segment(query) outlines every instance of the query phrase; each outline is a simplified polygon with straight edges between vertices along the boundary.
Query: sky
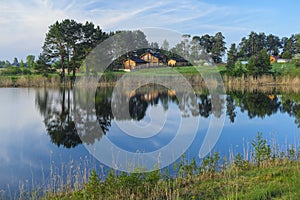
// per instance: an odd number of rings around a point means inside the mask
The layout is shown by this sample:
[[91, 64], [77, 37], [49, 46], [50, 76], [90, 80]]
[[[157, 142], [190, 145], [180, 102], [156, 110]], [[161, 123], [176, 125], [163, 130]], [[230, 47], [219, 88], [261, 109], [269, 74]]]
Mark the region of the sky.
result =
[[213, 35], [218, 32], [223, 32], [228, 47], [233, 42], [238, 43], [242, 37], [249, 35], [250, 31], [271, 33], [280, 37], [289, 36], [292, 34], [300, 33], [298, 20], [300, 19], [300, 1], [296, 0], [277, 1], [273, 0], [185, 0], [142, 0], [111, 0], [107, 1], [99, 0], [15, 0], [0, 0], [0, 60], [8, 60], [12, 62], [14, 57], [25, 60], [26, 56], [30, 54], [37, 55], [42, 51], [41, 47], [43, 44], [48, 27], [56, 21], [61, 21], [66, 18], [73, 19], [80, 22], [92, 21], [95, 25], [99, 25], [106, 32], [121, 30], [137, 29], [148, 27], [164, 28], [173, 30], [183, 34], [199, 35], [208, 34]]

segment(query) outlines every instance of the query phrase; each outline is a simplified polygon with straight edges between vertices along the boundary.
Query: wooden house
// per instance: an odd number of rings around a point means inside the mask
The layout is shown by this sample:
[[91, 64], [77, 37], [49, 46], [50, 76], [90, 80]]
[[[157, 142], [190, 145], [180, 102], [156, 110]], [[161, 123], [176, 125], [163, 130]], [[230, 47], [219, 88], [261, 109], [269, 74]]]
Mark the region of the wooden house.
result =
[[151, 65], [161, 65], [167, 62], [164, 61], [166, 60], [164, 56], [158, 53], [147, 52], [143, 54], [139, 57], [143, 60], [147, 62]]
[[270, 63], [272, 64], [276, 62], [277, 60], [278, 59], [274, 56], [270, 56]]
[[189, 65], [189, 62], [187, 60], [180, 58], [171, 58], [173, 59], [169, 59], [168, 62], [168, 66], [174, 67], [175, 66], [185, 66]]
[[147, 64], [147, 61], [144, 60], [137, 57], [130, 57], [123, 61], [123, 65], [125, 70], [130, 70], [134, 69], [138, 66], [140, 65]]

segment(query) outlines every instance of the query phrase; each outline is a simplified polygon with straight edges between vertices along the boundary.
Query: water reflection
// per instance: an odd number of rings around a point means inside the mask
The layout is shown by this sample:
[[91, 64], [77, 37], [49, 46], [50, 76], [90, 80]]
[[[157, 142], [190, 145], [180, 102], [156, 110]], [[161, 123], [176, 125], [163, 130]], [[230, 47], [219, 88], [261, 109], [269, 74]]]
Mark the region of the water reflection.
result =
[[[167, 112], [172, 104], [176, 105], [183, 117], [199, 116], [205, 118], [209, 118], [212, 114], [216, 117], [220, 117], [226, 107], [226, 114], [230, 122], [234, 123], [237, 116], [237, 112], [246, 113], [249, 119], [257, 118], [262, 118], [276, 114], [277, 112], [286, 113], [295, 119], [295, 123], [300, 127], [300, 95], [290, 94], [278, 95], [275, 93], [264, 93], [257, 91], [251, 93], [244, 91], [233, 91], [226, 95], [226, 100], [219, 95], [212, 96], [207, 94], [196, 94], [196, 100], [193, 100], [192, 95], [187, 93], [185, 94], [177, 95], [175, 91], [156, 85], [146, 85], [134, 91], [124, 91], [114, 98], [112, 97], [113, 87], [101, 87], [97, 88], [95, 96], [85, 94], [84, 91], [73, 91], [72, 89], [62, 88], [58, 90], [37, 90], [35, 99], [37, 108], [43, 117], [47, 132], [50, 137], [52, 142], [58, 146], [62, 145], [67, 148], [72, 148], [82, 143], [81, 139], [88, 144], [93, 144], [97, 140], [99, 141], [105, 134], [109, 133], [113, 121], [140, 121], [147, 120], [147, 110], [158, 105], [162, 106], [164, 111]], [[128, 105], [129, 115], [125, 114], [124, 110], [119, 110], [115, 113], [112, 112], [112, 107], [118, 107], [118, 103], [124, 105]], [[91, 98], [95, 98], [95, 112], [91, 111], [89, 106], [85, 106], [85, 102], [89, 102]], [[75, 129], [74, 115], [73, 112], [75, 108], [81, 116], [76, 116], [80, 123]], [[97, 129], [96, 125], [88, 122], [95, 118], [102, 131], [101, 133], [92, 131]], [[74, 102], [75, 97], [81, 102]], [[212, 99], [217, 102], [212, 103]], [[212, 110], [212, 105], [216, 106]], [[179, 100], [177, 96], [182, 97]], [[78, 131], [78, 128], [83, 130]]]
[[44, 123], [46, 127], [47, 132], [50, 137], [52, 142], [58, 146], [62, 145], [67, 148], [71, 148], [76, 146], [82, 143], [80, 138], [75, 127], [74, 119], [72, 113], [72, 105], [73, 107], [72, 95], [70, 89], [61, 88], [57, 91], [46, 90], [37, 90], [36, 97], [36, 104], [39, 111], [44, 118]]
[[[267, 92], [261, 92], [257, 90], [251, 92], [243, 91], [231, 91], [225, 96], [214, 96], [204, 93], [197, 93], [195, 101], [190, 94], [180, 94], [166, 88], [153, 85], [148, 85], [132, 92], [124, 90], [120, 98], [113, 99], [113, 87], [99, 87], [93, 95], [86, 95], [88, 91], [75, 91], [67, 88], [53, 89], [30, 89], [18, 88], [8, 89], [2, 88], [0, 91], [2, 99], [0, 109], [2, 113], [0, 127], [1, 137], [0, 144], [0, 192], [6, 190], [17, 191], [20, 183], [27, 183], [28, 187], [36, 183], [43, 186], [54, 179], [47, 179], [54, 169], [58, 175], [65, 170], [64, 166], [76, 166], [75, 164], [69, 165], [70, 161], [80, 162], [88, 169], [92, 169], [103, 164], [95, 161], [96, 164], [85, 163], [85, 156], [91, 156], [83, 144], [93, 144], [104, 141], [107, 137], [121, 148], [134, 152], [139, 149], [149, 152], [168, 144], [174, 137], [173, 129], [178, 129], [178, 118], [174, 118], [167, 122], [163, 133], [143, 142], [137, 140], [123, 134], [116, 126], [116, 120], [125, 122], [129, 121], [149, 123], [149, 111], [154, 110], [153, 114], [158, 114], [156, 107], [160, 108], [160, 113], [168, 113], [173, 117], [176, 113], [186, 120], [185, 123], [191, 123], [193, 116], [198, 116], [200, 120], [200, 125], [195, 138], [186, 155], [188, 159], [193, 157], [198, 158], [199, 146], [204, 139], [205, 129], [202, 125], [209, 122], [211, 117], [217, 117], [221, 113], [226, 114], [227, 118], [221, 135], [213, 151], [217, 151], [224, 155], [231, 149], [235, 153], [243, 153], [243, 143], [251, 142], [258, 131], [263, 132], [266, 138], [276, 140], [279, 146], [292, 145], [299, 146], [300, 110], [300, 93], [295, 92], [285, 93], [281, 91], [271, 90]], [[129, 115], [125, 116], [120, 113], [112, 113], [112, 106], [118, 106], [123, 100], [128, 106]], [[187, 139], [188, 134], [180, 138], [179, 143], [183, 143]], [[220, 101], [216, 109], [212, 109], [212, 105], [216, 105], [212, 101]], [[94, 105], [86, 105], [85, 102], [90, 102], [90, 98], [94, 100]], [[101, 130], [90, 136], [93, 132], [92, 129]], [[93, 121], [97, 122], [88, 126], [87, 125]], [[76, 109], [78, 115], [73, 114]], [[178, 150], [180, 145], [175, 144]]]
[[300, 103], [299, 99], [300, 95], [287, 94], [277, 95], [273, 93], [264, 93], [257, 91], [251, 93], [247, 92], [235, 91], [228, 94], [226, 99], [227, 103], [227, 115], [232, 123], [234, 122], [236, 115], [236, 107], [239, 107], [241, 112], [247, 112], [249, 119], [257, 117], [262, 118], [276, 114], [277, 112], [286, 113], [291, 117], [295, 118], [295, 122], [300, 128]]

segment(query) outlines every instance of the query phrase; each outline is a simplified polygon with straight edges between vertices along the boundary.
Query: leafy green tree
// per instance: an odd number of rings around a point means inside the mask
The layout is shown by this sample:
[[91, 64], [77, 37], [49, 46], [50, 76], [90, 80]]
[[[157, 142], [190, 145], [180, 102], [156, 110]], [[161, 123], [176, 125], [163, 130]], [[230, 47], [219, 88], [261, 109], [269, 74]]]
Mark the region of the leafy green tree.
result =
[[289, 51], [286, 51], [282, 53], [281, 57], [284, 59], [292, 59], [293, 56], [292, 55]]
[[161, 46], [161, 49], [168, 51], [170, 47], [170, 45], [168, 41], [166, 40], [164, 40]]
[[37, 61], [35, 66], [34, 67], [35, 71], [37, 71], [37, 73], [44, 74], [42, 75], [46, 76], [50, 73], [55, 71], [55, 69], [53, 69], [50, 63], [50, 59], [48, 59], [48, 57], [43, 54], [40, 54]]
[[[99, 26], [95, 26], [92, 22], [87, 22], [81, 26], [82, 30], [82, 36], [81, 41], [78, 45], [78, 49], [77, 47], [78, 52], [76, 61], [79, 65], [79, 63], [81, 64], [76, 67], [79, 67], [82, 63], [82, 62], [91, 51], [99, 44], [110, 36], [111, 36], [115, 33], [110, 33], [108, 34], [102, 31], [100, 27]], [[90, 65], [86, 65], [86, 70], [88, 73]], [[73, 76], [74, 74], [74, 69], [73, 71]], [[107, 55], [105, 56], [108, 56], [108, 54], [106, 53]]]
[[182, 40], [181, 42], [177, 44], [170, 50], [173, 56], [171, 57], [180, 57], [189, 58], [191, 53], [191, 35], [185, 34], [183, 35], [182, 36]]
[[5, 68], [7, 68], [11, 66], [12, 64], [7, 60], [6, 60], [4, 65], [2, 66]]
[[245, 64], [242, 64], [242, 62], [238, 60], [238, 62], [237, 60], [232, 71], [232, 74], [235, 76], [242, 76], [242, 75], [247, 73], [247, 69]]
[[247, 68], [248, 74], [251, 75], [258, 75], [258, 70], [256, 64], [257, 64], [256, 59], [257, 61], [257, 56], [251, 56], [248, 61]]
[[52, 61], [59, 59], [61, 62], [61, 68], [62, 72], [61, 73], [61, 77], [64, 78], [65, 76], [65, 61], [67, 56], [66, 47], [66, 43], [62, 26], [62, 24], [57, 21], [54, 24], [49, 27], [49, 30], [46, 36], [43, 47], [43, 55], [42, 59], [44, 60], [46, 59]]
[[257, 46], [258, 40], [258, 34], [254, 32], [251, 32], [249, 35], [248, 41], [247, 42], [248, 47], [249, 45], [248, 49], [247, 56], [248, 57], [255, 55], [257, 52], [258, 44]]
[[243, 37], [241, 40], [241, 41], [238, 46], [239, 51], [238, 52], [238, 58], [242, 60], [246, 60], [248, 57], [249, 48], [248, 41], [246, 37]]
[[35, 62], [35, 56], [33, 55], [28, 55], [26, 58], [26, 63], [29, 68], [34, 68]]
[[191, 43], [190, 41], [190, 55], [189, 59], [195, 64], [200, 61], [205, 60], [203, 49], [203, 47], [201, 47], [200, 42], [201, 38], [199, 36], [194, 36], [192, 39]]
[[210, 53], [212, 51], [213, 43], [213, 36], [211, 36], [207, 34], [206, 34], [202, 36], [201, 35], [200, 41], [200, 45], [205, 49], [207, 53]]
[[237, 55], [238, 57], [237, 52], [238, 54], [237, 50], [236, 45], [234, 42], [233, 44], [231, 44], [229, 51], [227, 53], [227, 62], [226, 67], [229, 72], [231, 72], [233, 69], [237, 60]]
[[159, 44], [156, 42], [151, 42], [150, 47], [153, 49], [159, 49]]
[[95, 27], [93, 23], [87, 21], [84, 25], [73, 20], [66, 19], [61, 22], [57, 22], [49, 27], [49, 30], [46, 36], [43, 47], [43, 54], [52, 62], [59, 60], [61, 65], [61, 77], [64, 78], [65, 76], [65, 69], [68, 69], [68, 73], [73, 72], [73, 76], [75, 76], [75, 71], [81, 64], [83, 60], [95, 46], [108, 37], [108, 35], [101, 30], [99, 26]]
[[17, 66], [19, 63], [17, 58], [15, 57], [13, 61], [12, 65]]
[[260, 72], [263, 73], [267, 73], [272, 69], [270, 61], [270, 58], [267, 52], [268, 51], [264, 49], [262, 50], [258, 53], [258, 67], [260, 67]]
[[248, 39], [246, 36], [242, 38], [240, 43], [239, 44], [239, 48], [238, 57], [245, 60], [249, 59], [251, 56], [256, 55], [263, 49], [267, 49], [269, 55], [278, 55], [279, 53], [279, 49], [281, 49], [282, 48], [280, 38], [271, 34], [267, 36], [263, 33], [259, 33], [259, 34], [253, 31], [248, 35]]
[[296, 34], [297, 41], [296, 42], [296, 53], [299, 54], [300, 52], [300, 34]]
[[24, 62], [23, 61], [22, 59], [19, 66], [21, 67], [19, 68], [24, 68], [25, 66]]
[[3, 68], [5, 64], [5, 61], [0, 61], [0, 68]]
[[248, 69], [248, 73], [251, 75], [257, 76], [262, 74], [264, 73], [268, 73], [271, 69], [273, 67], [271, 67], [269, 55], [268, 56], [267, 50], [263, 49], [256, 55], [251, 56], [248, 62], [247, 69]]
[[112, 39], [111, 46], [110, 48], [114, 50], [111, 52], [104, 52], [104, 56], [106, 57], [107, 62], [112, 62], [108, 69], [109, 71], [113, 68], [122, 66], [122, 63], [127, 57], [139, 55], [143, 54], [146, 50], [150, 50], [146, 47], [149, 47], [148, 41], [146, 40], [146, 36], [142, 31], [138, 30], [134, 31], [120, 31], [116, 32], [116, 34]]
[[289, 52], [293, 55], [295, 55], [297, 51], [297, 39], [296, 35], [292, 34], [289, 38], [286, 37], [282, 38], [283, 52], [283, 53], [285, 52]]
[[269, 34], [266, 39], [266, 45], [269, 56], [270, 55], [278, 56], [279, 52], [279, 49], [282, 48], [281, 42], [279, 37], [277, 36], [275, 36], [271, 34]]
[[217, 32], [213, 38], [213, 43], [211, 52], [211, 56], [215, 63], [221, 63], [222, 61], [222, 57], [224, 56], [226, 49], [226, 45], [225, 47], [226, 42], [225, 41], [224, 42], [225, 38], [220, 31], [218, 34]]

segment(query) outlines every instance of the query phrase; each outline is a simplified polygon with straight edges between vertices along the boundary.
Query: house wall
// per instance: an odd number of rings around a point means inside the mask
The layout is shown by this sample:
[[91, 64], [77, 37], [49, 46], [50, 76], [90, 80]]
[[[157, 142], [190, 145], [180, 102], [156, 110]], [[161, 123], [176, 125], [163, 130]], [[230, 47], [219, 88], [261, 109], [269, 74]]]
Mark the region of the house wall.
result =
[[136, 68], [136, 62], [132, 60], [128, 59], [123, 62], [124, 69], [132, 69]]
[[168, 62], [168, 66], [172, 66], [172, 67], [176, 65], [176, 61], [172, 59], [171, 58]]
[[270, 61], [271, 63], [275, 63], [276, 62], [276, 58], [274, 56], [270, 56]]
[[159, 59], [151, 54], [150, 53], [146, 53], [142, 55], [141, 58], [142, 59], [150, 63], [159, 63]]

